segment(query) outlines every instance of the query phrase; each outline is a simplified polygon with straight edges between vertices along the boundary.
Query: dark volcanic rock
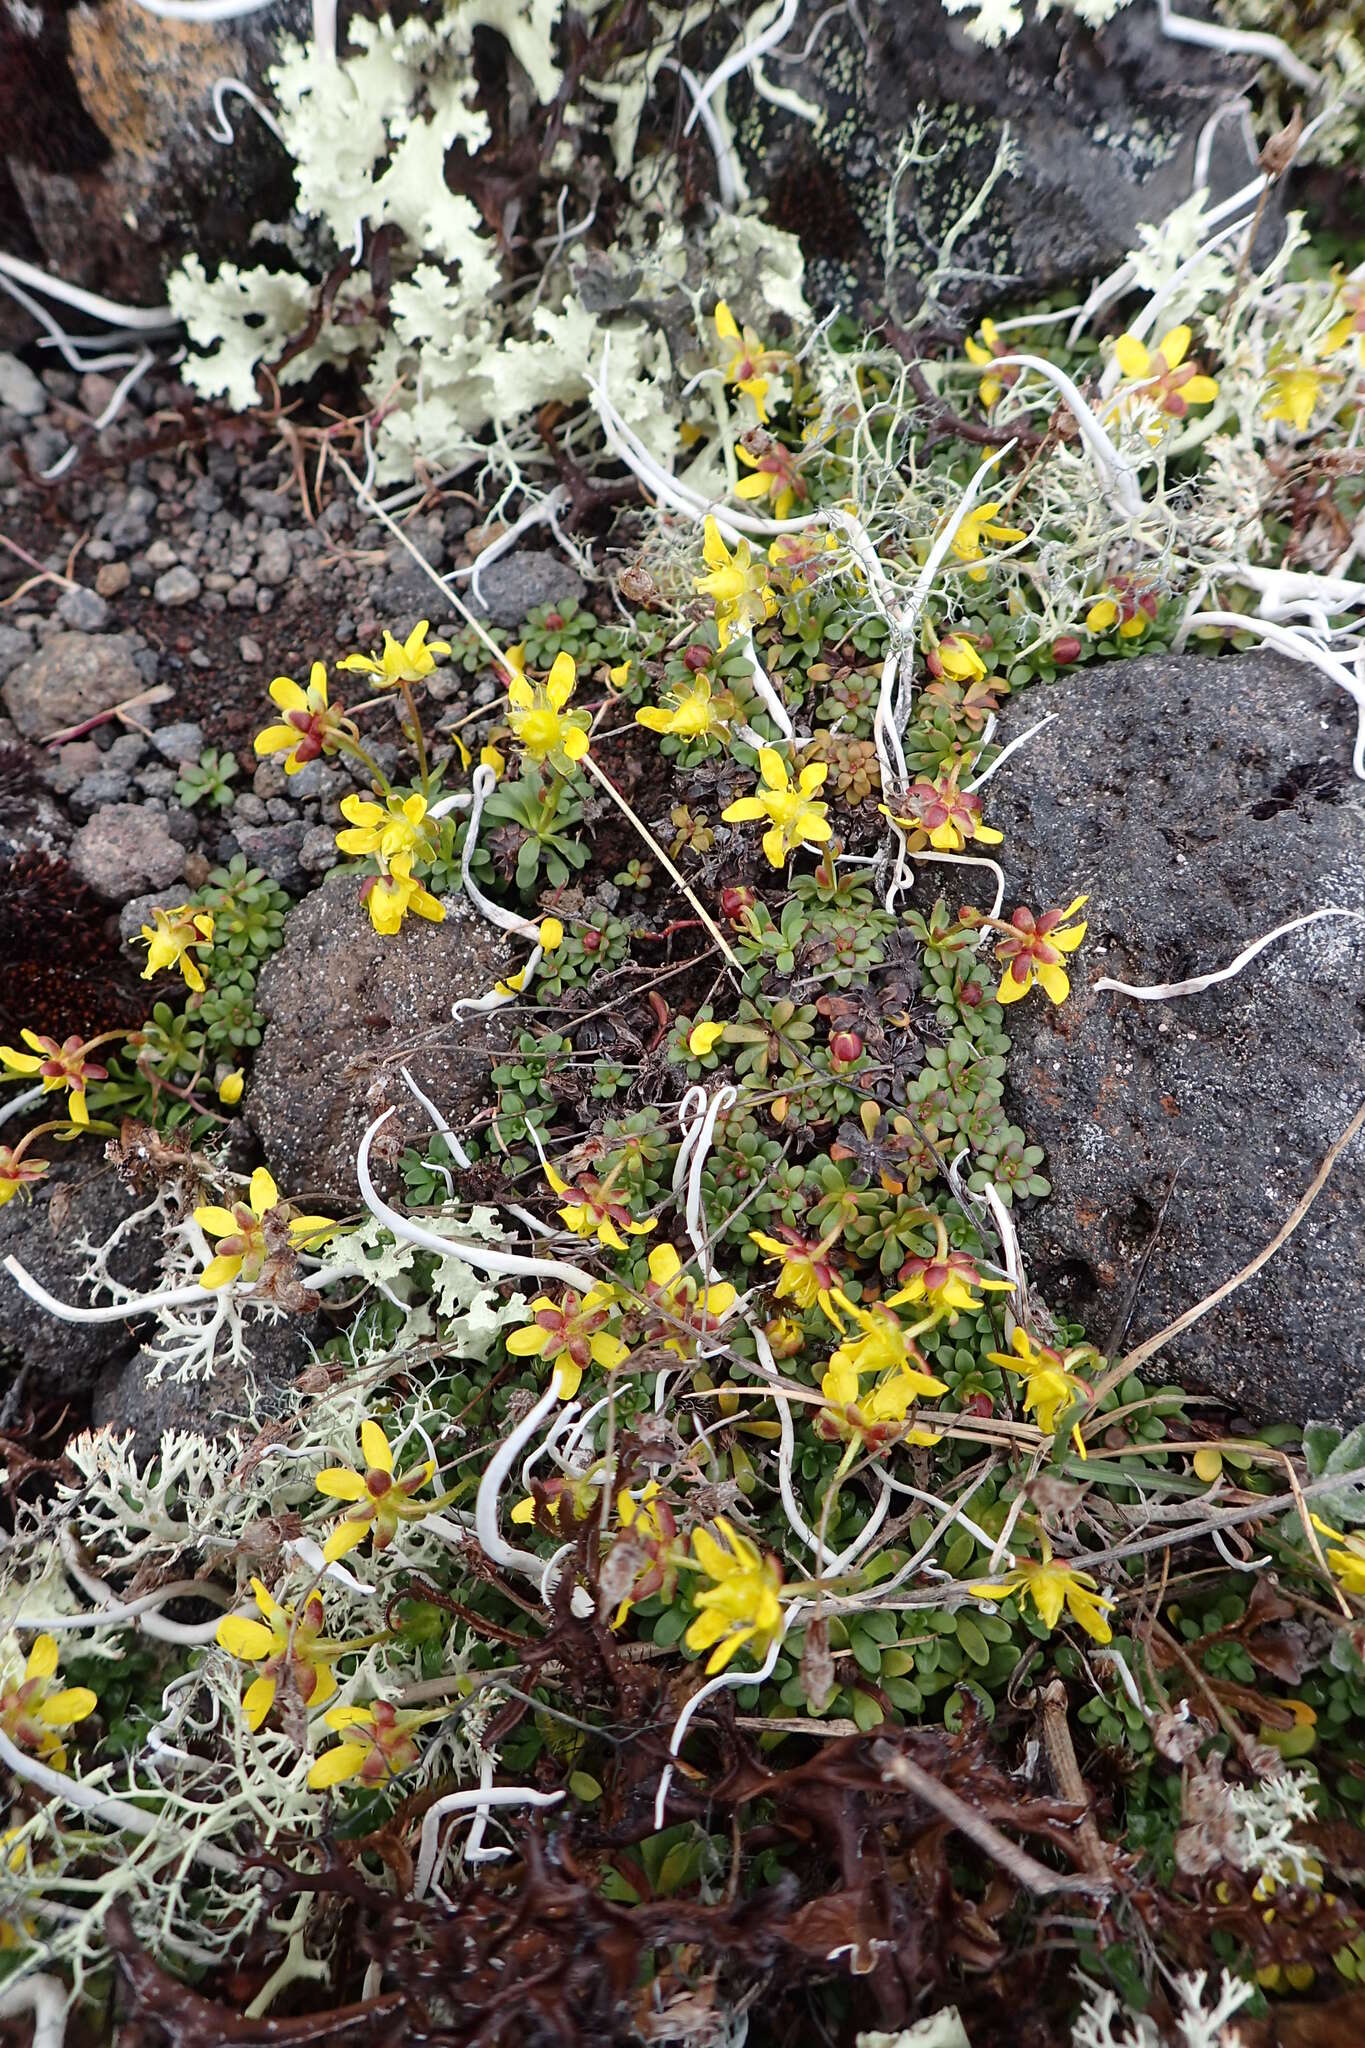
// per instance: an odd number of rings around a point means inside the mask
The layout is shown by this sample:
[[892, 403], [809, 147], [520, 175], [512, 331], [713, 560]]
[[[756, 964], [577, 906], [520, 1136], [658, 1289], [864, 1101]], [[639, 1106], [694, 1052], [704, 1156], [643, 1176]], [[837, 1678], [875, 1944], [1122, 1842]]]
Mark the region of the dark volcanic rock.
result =
[[154, 1362], [145, 1349], [109, 1366], [99, 1377], [92, 1396], [92, 1424], [135, 1433], [137, 1455], [144, 1459], [155, 1454], [165, 1430], [191, 1431], [217, 1437], [239, 1428], [250, 1432], [253, 1407], [258, 1420], [283, 1412], [285, 1391], [314, 1358], [313, 1341], [320, 1342], [331, 1332], [319, 1317], [269, 1322], [248, 1317], [246, 1325], [250, 1355], [239, 1364], [222, 1363], [210, 1378], [179, 1382], [168, 1373], [152, 1380]]
[[289, 915], [285, 945], [259, 978], [257, 1000], [268, 1021], [245, 1098], [245, 1109], [283, 1195], [356, 1202], [355, 1152], [366, 1125], [391, 1104], [399, 1105], [373, 1158], [378, 1181], [392, 1185], [391, 1162], [404, 1145], [418, 1143], [430, 1130], [429, 1120], [404, 1087], [399, 1070], [404, 1064], [458, 1132], [485, 1096], [490, 1048], [504, 1045], [506, 1028], [496, 1016], [451, 1023], [451, 1003], [484, 992], [525, 955], [479, 916], [462, 896], [445, 898], [446, 918], [440, 925], [409, 918], [397, 935], [385, 938], [374, 932], [354, 876], [318, 888]]
[[[85, 1263], [77, 1247], [83, 1236], [100, 1245], [142, 1204], [104, 1163], [94, 1143], [82, 1142], [71, 1157], [62, 1158], [62, 1148], [40, 1139], [32, 1151], [54, 1161], [46, 1175], [33, 1185], [31, 1200], [14, 1199], [0, 1211], [0, 1257], [16, 1256], [35, 1279], [61, 1300], [89, 1305], [91, 1296], [76, 1285]], [[22, 1370], [28, 1400], [58, 1401], [86, 1391], [99, 1373], [117, 1369], [135, 1347], [135, 1324], [129, 1320], [88, 1326], [60, 1321], [22, 1293], [8, 1273], [0, 1272], [0, 1382], [7, 1390]], [[111, 1273], [129, 1287], [142, 1292], [156, 1281], [162, 1238], [154, 1219], [131, 1228], [109, 1259]], [[3, 1134], [13, 1144], [13, 1126]]]
[[[1310, 668], [1266, 654], [1200, 659], [1162, 655], [1093, 667], [1010, 708], [1001, 737], [1036, 719], [1041, 701], [1061, 715], [1001, 770], [988, 789], [987, 820], [1002, 831], [1012, 897], [1040, 910], [1088, 889], [1090, 935], [1074, 961], [1072, 999], [1056, 1010], [1035, 992], [1010, 1015], [1012, 1114], [1045, 1149], [1054, 1195], [1019, 1219], [1025, 1250], [1044, 1296], [1085, 1323], [1093, 1340], [1111, 1350], [1143, 1340], [1239, 1270], [1275, 1235], [1365, 1093], [1365, 926], [1326, 920], [1271, 947], [1229, 984], [1161, 1004], [1089, 989], [1103, 975], [1142, 985], [1178, 981], [1226, 964], [1250, 942], [1299, 913], [1329, 904], [1365, 908], [1365, 839], [1350, 761], [1354, 716], [1349, 699]], [[1365, 1300], [1360, 1283], [1365, 1187], [1365, 1136], [1358, 1136], [1290, 1243], [1251, 1281], [1179, 1339], [1166, 1356], [1184, 1381], [1204, 1385], [1264, 1417], [1365, 1418]], [[1151, 1246], [1125, 1330], [1127, 1300]]]
[[[915, 306], [943, 241], [989, 173], [1007, 123], [1018, 166], [995, 185], [979, 218], [951, 250], [952, 279], [940, 294], [945, 307], [988, 310], [1004, 293], [1028, 295], [1109, 271], [1135, 243], [1138, 224], [1159, 220], [1190, 194], [1198, 134], [1213, 105], [1238, 90], [1250, 75], [1247, 63], [1162, 38], [1150, 7], [1133, 7], [1096, 34], [1068, 13], [1028, 25], [1005, 46], [988, 51], [935, 0], [872, 0], [861, 12], [867, 43], [852, 12], [824, 18], [818, 37], [809, 33], [822, 6], [810, 0], [784, 44], [783, 56], [810, 48], [799, 62], [783, 62], [780, 82], [827, 112], [822, 128], [731, 86], [741, 157], [753, 193], [767, 199], [769, 218], [796, 235], [806, 256], [808, 293], [822, 307], [870, 303], [900, 319]], [[1209, 174], [1215, 198], [1227, 195], [1252, 175], [1235, 123], [1228, 122], [1215, 135]], [[886, 205], [902, 144], [910, 139], [921, 109], [927, 117], [915, 165], [906, 168], [895, 186], [895, 260], [887, 271], [884, 231]]]

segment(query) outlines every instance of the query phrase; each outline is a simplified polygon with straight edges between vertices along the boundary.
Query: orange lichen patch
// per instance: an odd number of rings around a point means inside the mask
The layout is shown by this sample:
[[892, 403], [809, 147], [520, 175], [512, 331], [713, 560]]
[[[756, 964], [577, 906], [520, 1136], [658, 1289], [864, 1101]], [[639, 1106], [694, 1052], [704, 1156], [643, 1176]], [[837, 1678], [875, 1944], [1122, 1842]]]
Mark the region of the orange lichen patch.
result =
[[219, 27], [155, 18], [127, 0], [105, 0], [100, 9], [77, 7], [68, 14], [72, 73], [87, 111], [118, 153], [141, 158], [155, 153], [186, 120], [188, 108], [199, 121], [216, 79], [241, 75], [245, 58], [241, 42]]

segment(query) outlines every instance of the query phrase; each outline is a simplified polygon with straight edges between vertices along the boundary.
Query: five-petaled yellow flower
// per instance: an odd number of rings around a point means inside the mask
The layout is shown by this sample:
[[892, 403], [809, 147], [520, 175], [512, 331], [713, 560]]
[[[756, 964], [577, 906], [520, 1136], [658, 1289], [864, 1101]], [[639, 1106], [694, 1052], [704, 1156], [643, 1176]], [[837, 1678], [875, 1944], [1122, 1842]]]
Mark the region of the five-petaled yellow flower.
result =
[[217, 1626], [216, 1641], [241, 1661], [263, 1666], [244, 1694], [242, 1704], [248, 1727], [257, 1731], [269, 1714], [281, 1685], [311, 1712], [325, 1704], [338, 1690], [332, 1664], [346, 1648], [324, 1637], [325, 1616], [322, 1595], [314, 1589], [298, 1614], [293, 1606], [281, 1608], [260, 1579], [253, 1577], [250, 1584], [262, 1621], [234, 1614], [225, 1615]]
[[553, 1193], [570, 1198], [557, 1214], [570, 1232], [586, 1241], [594, 1241], [620, 1253], [627, 1249], [623, 1235], [646, 1235], [657, 1227], [657, 1219], [652, 1218], [642, 1222], [633, 1221], [628, 1207], [617, 1199], [612, 1188], [613, 1173], [604, 1182], [585, 1174], [572, 1184], [566, 1182], [550, 1162], [545, 1161], [543, 1169]]
[[1005, 935], [995, 946], [996, 957], [1007, 965], [994, 998], [1004, 1006], [1024, 998], [1036, 979], [1055, 1006], [1066, 1001], [1071, 984], [1062, 964], [1062, 958], [1080, 946], [1088, 927], [1085, 919], [1074, 925], [1065, 923], [1089, 900], [1084, 893], [1063, 908], [1053, 908], [1036, 917], [1025, 905], [1013, 911]]
[[986, 665], [974, 645], [962, 635], [948, 634], [928, 649], [926, 665], [935, 677], [946, 676], [954, 681], [967, 682], [980, 680], [986, 676]]
[[[1035, 1344], [1023, 1327], [1016, 1327], [1011, 1337], [1012, 1353], [990, 1351], [989, 1360], [1025, 1382], [1023, 1406], [1025, 1414], [1033, 1413], [1042, 1432], [1052, 1434], [1059, 1414], [1078, 1400], [1089, 1400], [1091, 1387], [1073, 1370], [1078, 1363], [1095, 1363], [1099, 1354], [1090, 1346], [1081, 1345], [1062, 1353], [1044, 1344]], [[1071, 1432], [1080, 1457], [1087, 1456], [1078, 1423]]]
[[740, 478], [734, 487], [734, 495], [748, 502], [771, 499], [773, 518], [785, 521], [797, 502], [806, 500], [809, 494], [793, 453], [777, 441], [766, 438], [760, 452], [755, 455], [741, 440], [736, 446], [737, 457], [748, 466], [750, 473]]
[[817, 1242], [806, 1238], [789, 1226], [777, 1225], [778, 1237], [751, 1230], [748, 1237], [770, 1258], [780, 1261], [780, 1269], [774, 1290], [777, 1300], [790, 1299], [802, 1310], [818, 1305], [828, 1321], [842, 1334], [844, 1326], [835, 1304], [840, 1295], [839, 1274], [827, 1256], [837, 1232]]
[[346, 1467], [327, 1467], [318, 1473], [314, 1485], [326, 1497], [353, 1503], [322, 1546], [325, 1560], [332, 1563], [359, 1545], [369, 1532], [376, 1554], [392, 1545], [401, 1521], [420, 1520], [431, 1511], [432, 1503], [417, 1503], [413, 1496], [428, 1484], [435, 1471], [435, 1460], [428, 1459], [399, 1478], [394, 1473], [392, 1448], [380, 1424], [367, 1418], [361, 1425], [361, 1448], [365, 1463], [364, 1471]]
[[661, 735], [671, 734], [686, 739], [700, 738], [725, 729], [727, 721], [717, 710], [712, 700], [711, 679], [705, 675], [696, 675], [687, 682], [674, 684], [668, 690], [664, 706], [642, 708], [636, 712], [636, 722]]
[[337, 664], [338, 668], [369, 675], [383, 688], [422, 681], [435, 670], [435, 655], [450, 653], [450, 644], [438, 641], [426, 642], [430, 621], [422, 620], [414, 628], [405, 642], [399, 642], [386, 629], [382, 653], [367, 656], [357, 653], [342, 658]]
[[566, 710], [576, 685], [576, 664], [570, 655], [559, 652], [544, 682], [531, 683], [524, 674], [512, 674], [508, 686], [508, 725], [528, 758], [539, 765], [548, 762], [564, 774], [573, 773], [573, 765], [589, 751], [588, 716], [585, 712]]
[[747, 395], [753, 402], [759, 424], [766, 424], [768, 417], [766, 402], [769, 386], [767, 372], [783, 360], [781, 353], [767, 350], [755, 330], [747, 326], [741, 331], [728, 304], [722, 299], [717, 305], [714, 318], [718, 337], [731, 351], [725, 373], [725, 382]]
[[734, 800], [721, 814], [726, 823], [746, 822], [766, 818], [770, 823], [762, 838], [763, 851], [772, 867], [782, 867], [797, 848], [822, 844], [832, 836], [827, 805], [814, 797], [827, 777], [828, 763], [810, 763], [802, 769], [794, 786], [787, 765], [775, 748], [765, 746], [759, 750], [760, 787], [754, 795]]
[[93, 1713], [98, 1700], [90, 1688], [53, 1686], [58, 1674], [58, 1645], [51, 1635], [39, 1634], [22, 1666], [12, 1636], [0, 1648], [0, 1728], [15, 1746], [36, 1756], [55, 1770], [65, 1771], [67, 1759], [62, 1733]]
[[969, 511], [958, 524], [951, 544], [952, 552], [958, 559], [970, 565], [968, 572], [971, 579], [978, 582], [986, 579], [988, 572], [984, 559], [983, 539], [994, 546], [1007, 546], [1027, 539], [1025, 530], [997, 523], [996, 516], [1000, 509], [999, 501], [990, 501]]
[[254, 739], [255, 754], [265, 756], [289, 749], [284, 765], [286, 775], [296, 774], [308, 763], [323, 754], [337, 751], [343, 737], [355, 740], [359, 735], [354, 723], [346, 718], [344, 706], [329, 704], [326, 664], [314, 661], [306, 689], [287, 676], [277, 676], [269, 686], [269, 697], [284, 714], [283, 722], [266, 727]]
[[1327, 372], [1312, 363], [1305, 361], [1285, 364], [1271, 370], [1268, 390], [1261, 406], [1263, 416], [1270, 420], [1281, 420], [1302, 433], [1308, 429], [1324, 386], [1330, 380]]
[[733, 553], [728, 546], [713, 515], [704, 521], [703, 554], [709, 573], [693, 583], [697, 592], [714, 598], [719, 644], [725, 648], [737, 626], [741, 634], [774, 615], [778, 603], [768, 584], [768, 568], [762, 558], [754, 558], [748, 539], [738, 538]]
[[198, 963], [192, 956], [193, 950], [211, 950], [215, 920], [209, 911], [185, 904], [173, 907], [153, 909], [153, 924], [141, 926], [141, 939], [148, 944], [147, 962], [141, 978], [147, 980], [177, 964], [187, 986], [196, 993], [204, 992], [205, 982]]
[[336, 834], [338, 850], [353, 856], [373, 855], [386, 862], [392, 862], [395, 856], [429, 854], [432, 849], [432, 828], [427, 818], [427, 804], [424, 795], [415, 792], [405, 797], [391, 793], [384, 807], [353, 792], [341, 800], [340, 810], [350, 822], [349, 828]]
[[342, 1742], [321, 1754], [310, 1768], [307, 1781], [310, 1790], [326, 1789], [353, 1781], [367, 1788], [383, 1785], [410, 1768], [417, 1760], [420, 1752], [413, 1731], [427, 1721], [444, 1717], [451, 1710], [446, 1705], [418, 1710], [400, 1710], [384, 1700], [367, 1707], [352, 1705], [329, 1709], [323, 1718], [328, 1728], [342, 1736]]
[[593, 1363], [610, 1372], [629, 1356], [627, 1346], [607, 1329], [614, 1303], [614, 1290], [600, 1285], [580, 1296], [573, 1288], [566, 1288], [560, 1302], [543, 1295], [529, 1303], [531, 1321], [507, 1334], [505, 1341], [507, 1351], [516, 1357], [547, 1357], [559, 1397], [567, 1401], [577, 1393], [585, 1368]]
[[764, 1554], [722, 1516], [714, 1519], [725, 1548], [704, 1528], [695, 1529], [692, 1539], [695, 1563], [712, 1583], [693, 1597], [698, 1613], [683, 1637], [688, 1648], [696, 1651], [713, 1650], [705, 1668], [708, 1677], [723, 1670], [746, 1643], [759, 1658], [782, 1635], [781, 1570], [776, 1558]]
[[712, 1331], [729, 1314], [737, 1299], [737, 1291], [729, 1281], [717, 1281], [704, 1285], [686, 1269], [675, 1247], [670, 1242], [654, 1246], [648, 1257], [649, 1278], [644, 1293], [657, 1312], [668, 1321], [672, 1333], [663, 1339], [663, 1347], [684, 1358], [693, 1354], [697, 1337]]
[[90, 1122], [85, 1095], [90, 1084], [107, 1078], [107, 1069], [92, 1062], [88, 1056], [89, 1050], [101, 1040], [83, 1041], [78, 1035], [72, 1034], [60, 1044], [53, 1038], [23, 1027], [20, 1034], [31, 1053], [22, 1053], [6, 1046], [0, 1046], [0, 1061], [12, 1074], [39, 1077], [45, 1094], [65, 1088], [68, 1092], [68, 1112], [73, 1123], [83, 1126]]
[[404, 852], [390, 857], [387, 870], [366, 884], [364, 897], [374, 929], [383, 936], [391, 936], [399, 930], [406, 916], [411, 912], [430, 922], [442, 922], [446, 913], [443, 905], [411, 872], [411, 854]]
[[[1197, 360], [1187, 359], [1192, 333], [1189, 327], [1181, 324], [1162, 337], [1154, 353], [1132, 333], [1121, 334], [1114, 347], [1124, 383], [1119, 396], [1146, 399], [1171, 418], [1183, 418], [1191, 405], [1209, 403], [1219, 395], [1217, 381], [1201, 371]], [[1160, 428], [1149, 428], [1148, 438], [1155, 442], [1160, 438]]]
[[1100, 1595], [1097, 1582], [1091, 1574], [1054, 1563], [1050, 1545], [1044, 1536], [1042, 1561], [1021, 1560], [1002, 1580], [987, 1582], [975, 1581], [968, 1587], [973, 1597], [994, 1602], [1013, 1594], [1028, 1599], [1049, 1631], [1055, 1628], [1065, 1607], [1073, 1619], [1098, 1643], [1108, 1643], [1113, 1637], [1106, 1616], [1115, 1603]]
[[236, 1202], [231, 1209], [212, 1205], [195, 1208], [194, 1219], [207, 1236], [218, 1240], [216, 1254], [201, 1274], [199, 1283], [204, 1289], [213, 1291], [236, 1279], [257, 1280], [270, 1254], [286, 1245], [294, 1251], [312, 1245], [337, 1228], [333, 1221], [320, 1215], [296, 1215], [289, 1204], [281, 1202], [276, 1184], [267, 1169], [260, 1167], [251, 1176], [247, 1203]]

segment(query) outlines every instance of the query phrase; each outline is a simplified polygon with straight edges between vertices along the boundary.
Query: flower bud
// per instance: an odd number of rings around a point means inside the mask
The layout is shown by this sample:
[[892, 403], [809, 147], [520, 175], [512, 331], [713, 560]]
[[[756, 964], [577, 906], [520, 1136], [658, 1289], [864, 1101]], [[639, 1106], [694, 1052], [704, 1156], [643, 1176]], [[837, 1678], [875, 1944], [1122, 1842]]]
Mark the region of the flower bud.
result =
[[710, 667], [712, 658], [712, 650], [703, 644], [692, 644], [685, 650], [682, 658], [685, 666], [694, 674], [702, 672]]
[[738, 924], [757, 901], [755, 891], [745, 886], [727, 886], [721, 890], [720, 905], [722, 915], [733, 924]]
[[850, 1065], [860, 1057], [863, 1051], [863, 1040], [855, 1030], [843, 1029], [832, 1033], [829, 1042], [830, 1057], [836, 1067]]
[[1082, 644], [1076, 636], [1066, 635], [1057, 638], [1052, 645], [1052, 656], [1055, 663], [1061, 666], [1069, 665], [1078, 659], [1082, 651]]

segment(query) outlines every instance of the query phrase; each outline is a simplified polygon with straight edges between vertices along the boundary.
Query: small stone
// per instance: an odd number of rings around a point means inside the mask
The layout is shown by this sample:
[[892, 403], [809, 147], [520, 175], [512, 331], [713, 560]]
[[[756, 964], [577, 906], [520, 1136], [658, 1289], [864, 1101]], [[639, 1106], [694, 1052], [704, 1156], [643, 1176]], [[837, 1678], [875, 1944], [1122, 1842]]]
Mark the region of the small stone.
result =
[[257, 664], [264, 660], [264, 651], [259, 642], [249, 635], [244, 635], [239, 638], [238, 647], [240, 659], [245, 663]]
[[157, 578], [153, 592], [154, 600], [166, 608], [180, 608], [193, 602], [200, 594], [200, 580], [195, 573], [182, 565], [168, 570]]
[[266, 615], [273, 609], [277, 594], [275, 590], [270, 588], [262, 588], [257, 591], [255, 607], [256, 611], [259, 615]]
[[339, 862], [341, 855], [335, 843], [335, 836], [330, 826], [316, 825], [308, 829], [299, 851], [299, 864], [307, 875], [323, 875]]
[[266, 807], [268, 817], [271, 823], [292, 823], [298, 818], [297, 806], [287, 797], [274, 797], [267, 800]]
[[56, 614], [62, 623], [74, 631], [88, 633], [101, 631], [107, 622], [109, 614], [108, 604], [98, 591], [84, 586], [77, 586], [63, 592], [56, 607]]
[[135, 779], [138, 788], [146, 796], [168, 800], [172, 795], [176, 780], [176, 771], [168, 766], [157, 764], [141, 769]]
[[25, 418], [35, 418], [45, 411], [48, 401], [47, 394], [35, 373], [12, 353], [0, 353], [0, 406]]
[[255, 797], [265, 800], [284, 795], [287, 783], [283, 765], [284, 755], [282, 751], [279, 755], [272, 755], [262, 758], [254, 772], [252, 786]]
[[147, 547], [143, 558], [150, 570], [160, 572], [175, 566], [179, 559], [177, 552], [166, 540], [159, 538]]
[[110, 561], [101, 564], [97, 572], [95, 588], [99, 596], [107, 600], [117, 596], [127, 589], [131, 581], [131, 572], [126, 562]]
[[243, 610], [253, 609], [256, 603], [259, 588], [251, 577], [245, 577], [233, 585], [226, 596], [229, 608]]
[[207, 592], [226, 595], [232, 588], [234, 580], [231, 575], [221, 571], [211, 571], [204, 576], [204, 584]]
[[269, 814], [265, 801], [250, 791], [242, 791], [236, 798], [232, 807], [234, 826], [247, 825], [261, 826], [269, 822]]
[[99, 769], [83, 778], [70, 793], [68, 801], [75, 815], [88, 817], [105, 806], [123, 804], [131, 794], [131, 779], [127, 770], [117, 766], [102, 765]]
[[255, 576], [258, 584], [275, 587], [281, 586], [288, 581], [292, 564], [292, 557], [288, 536], [278, 529], [265, 535], [256, 557]]
[[299, 863], [299, 853], [308, 829], [300, 819], [285, 823], [237, 827], [234, 814], [234, 824], [239, 845], [250, 865], [260, 867], [273, 880], [292, 894], [302, 895], [307, 887], [307, 878]]
[[[504, 630], [519, 625], [534, 607], [571, 598], [581, 600], [587, 589], [577, 571], [557, 553], [515, 550], [491, 563], [469, 587], [468, 601], [472, 610]], [[439, 595], [428, 583], [429, 598]]]
[[169, 808], [166, 817], [166, 831], [182, 848], [189, 848], [197, 843], [200, 830], [199, 822], [194, 812], [186, 810], [177, 804]]
[[183, 876], [183, 849], [169, 834], [165, 821], [145, 805], [118, 803], [100, 810], [75, 834], [71, 849], [72, 864], [77, 873], [102, 900], [120, 904], [147, 890], [167, 888]]
[[104, 758], [93, 740], [85, 739], [68, 743], [45, 758], [41, 776], [46, 787], [57, 796], [67, 797], [85, 778], [94, 774], [100, 769]]
[[33, 652], [33, 643], [27, 634], [10, 625], [0, 625], [0, 679], [4, 678], [20, 663], [27, 659]]
[[204, 737], [201, 725], [194, 721], [180, 721], [155, 729], [151, 735], [152, 745], [163, 760], [176, 767], [185, 760], [196, 761], [204, 746]]
[[142, 485], [135, 485], [129, 491], [123, 503], [100, 520], [97, 532], [117, 548], [128, 552], [146, 544], [150, 530], [150, 517], [157, 504], [155, 493]]
[[59, 631], [9, 675], [2, 691], [5, 706], [22, 735], [36, 740], [78, 725], [137, 694], [144, 685], [134, 659], [134, 636], [123, 634], [92, 639], [79, 632]]

